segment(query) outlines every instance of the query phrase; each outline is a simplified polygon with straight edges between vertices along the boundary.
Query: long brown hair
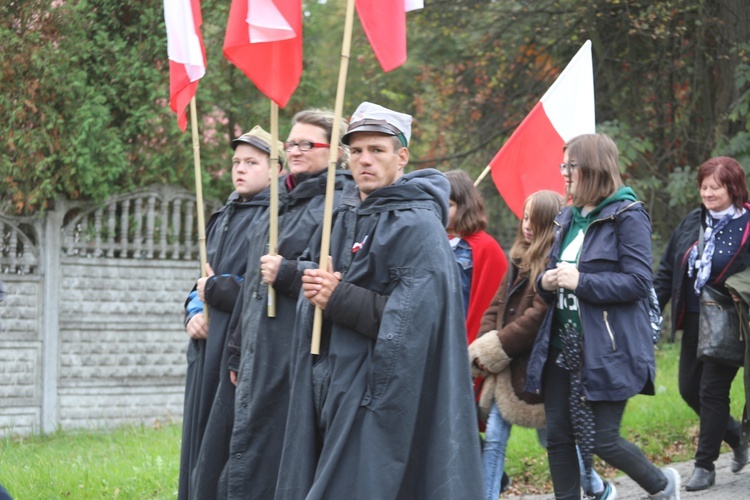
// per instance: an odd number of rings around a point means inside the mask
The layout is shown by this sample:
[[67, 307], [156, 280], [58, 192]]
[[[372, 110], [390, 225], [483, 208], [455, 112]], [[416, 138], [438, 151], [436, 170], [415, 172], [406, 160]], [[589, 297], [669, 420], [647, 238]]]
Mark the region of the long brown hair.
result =
[[467, 173], [461, 170], [453, 170], [445, 173], [449, 181], [451, 189], [450, 200], [456, 203], [456, 210], [453, 223], [452, 228], [459, 236], [464, 237], [485, 229], [487, 226], [487, 218], [483, 200], [480, 193], [474, 185], [472, 180]]
[[524, 203], [524, 214], [528, 209], [533, 236], [532, 242], [527, 242], [523, 234], [522, 228], [523, 220], [519, 225], [517, 235], [514, 243], [510, 250], [510, 258], [520, 269], [521, 275], [527, 274], [536, 291], [535, 283], [536, 279], [544, 270], [548, 261], [548, 255], [555, 236], [554, 219], [564, 205], [565, 201], [563, 196], [556, 192], [548, 190], [543, 190], [530, 195]]

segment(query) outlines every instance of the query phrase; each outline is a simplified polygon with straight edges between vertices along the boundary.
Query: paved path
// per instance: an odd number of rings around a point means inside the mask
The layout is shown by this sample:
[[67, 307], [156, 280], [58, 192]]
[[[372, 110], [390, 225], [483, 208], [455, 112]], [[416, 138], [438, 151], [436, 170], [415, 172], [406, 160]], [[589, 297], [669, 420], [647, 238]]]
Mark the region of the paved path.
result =
[[[732, 453], [725, 453], [720, 456], [716, 463], [716, 485], [706, 490], [695, 492], [686, 492], [684, 486], [693, 471], [693, 461], [671, 464], [680, 474], [682, 480], [681, 493], [681, 499], [728, 500], [741, 500], [750, 499], [750, 465], [746, 466], [742, 471], [736, 474], [732, 473], [730, 468]], [[617, 487], [617, 499], [646, 499], [649, 495], [627, 476], [621, 476], [608, 480]], [[500, 499], [517, 500], [546, 500], [555, 499], [551, 493], [546, 495], [528, 495], [510, 496], [502, 495]]]

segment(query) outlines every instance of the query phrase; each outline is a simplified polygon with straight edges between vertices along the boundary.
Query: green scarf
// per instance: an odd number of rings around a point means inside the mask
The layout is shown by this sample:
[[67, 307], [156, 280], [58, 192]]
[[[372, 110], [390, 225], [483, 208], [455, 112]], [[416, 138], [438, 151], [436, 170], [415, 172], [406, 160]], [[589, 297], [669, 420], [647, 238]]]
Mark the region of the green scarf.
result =
[[[584, 215], [581, 211], [581, 207], [571, 207], [572, 217], [570, 227], [562, 238], [558, 262], [567, 262], [577, 265], [586, 232], [592, 221], [596, 220], [602, 209], [609, 204], [625, 200], [630, 201], [637, 201], [636, 195], [631, 188], [623, 186], [612, 195], [605, 199], [592, 210]], [[562, 350], [563, 346], [560, 336], [560, 332], [565, 331], [566, 325], [571, 324], [577, 332], [581, 332], [581, 325], [577, 298], [574, 292], [562, 288], [558, 289], [551, 340], [552, 345]]]

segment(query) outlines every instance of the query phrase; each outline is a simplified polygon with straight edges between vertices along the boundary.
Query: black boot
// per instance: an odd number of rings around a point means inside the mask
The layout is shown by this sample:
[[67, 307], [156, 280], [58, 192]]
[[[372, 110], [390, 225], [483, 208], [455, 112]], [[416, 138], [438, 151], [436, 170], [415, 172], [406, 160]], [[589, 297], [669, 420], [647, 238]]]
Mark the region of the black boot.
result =
[[715, 471], [710, 471], [706, 469], [696, 466], [691, 477], [690, 478], [685, 487], [687, 491], [698, 491], [706, 489], [714, 485], [715, 483]]
[[748, 445], [746, 442], [742, 442], [735, 448], [733, 448], [733, 458], [731, 464], [731, 471], [734, 473], [741, 471], [748, 462]]

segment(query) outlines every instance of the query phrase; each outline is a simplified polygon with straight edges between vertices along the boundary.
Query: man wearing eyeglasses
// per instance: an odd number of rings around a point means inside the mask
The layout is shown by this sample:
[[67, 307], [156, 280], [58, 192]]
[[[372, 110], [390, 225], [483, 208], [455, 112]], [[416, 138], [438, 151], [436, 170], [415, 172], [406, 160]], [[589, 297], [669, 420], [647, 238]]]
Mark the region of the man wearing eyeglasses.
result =
[[[269, 318], [267, 313], [269, 275], [272, 269], [276, 279], [295, 281], [296, 261], [307, 247], [313, 234], [322, 223], [334, 113], [321, 110], [306, 110], [295, 115], [290, 133], [284, 146], [290, 174], [279, 181], [278, 255], [268, 256], [269, 213], [250, 230], [247, 268], [241, 294], [230, 325], [234, 333], [228, 347], [230, 355], [228, 367], [232, 381], [236, 386], [234, 402], [234, 421], [229, 444], [229, 459], [220, 479], [218, 493], [205, 492], [204, 498], [223, 498], [264, 499], [273, 498], [289, 408], [289, 380], [293, 330], [299, 288], [276, 287], [276, 318]], [[353, 187], [350, 172], [341, 169], [336, 172], [334, 208], [338, 203], [345, 186]], [[346, 146], [338, 145], [340, 163], [345, 160]]]
[[[351, 168], [358, 189], [354, 201], [344, 195], [335, 216], [331, 236], [331, 269], [307, 269], [301, 278], [305, 300], [300, 298], [294, 336], [298, 341], [291, 386], [296, 418], [287, 422], [284, 449], [275, 499], [352, 499], [356, 498], [413, 499], [477, 499], [483, 497], [482, 470], [470, 376], [458, 272], [445, 232], [449, 209], [450, 184], [444, 175], [433, 168], [404, 173], [409, 159], [408, 145], [411, 134], [411, 117], [365, 101], [356, 109], [343, 142], [350, 146]], [[312, 356], [309, 351], [314, 305], [324, 310], [320, 356]], [[312, 262], [316, 262], [319, 246], [315, 238], [310, 245]]]

